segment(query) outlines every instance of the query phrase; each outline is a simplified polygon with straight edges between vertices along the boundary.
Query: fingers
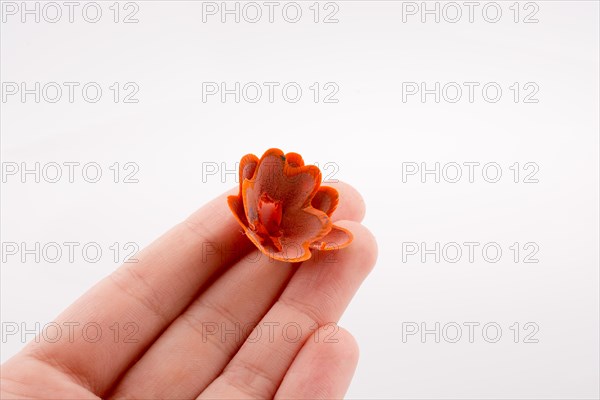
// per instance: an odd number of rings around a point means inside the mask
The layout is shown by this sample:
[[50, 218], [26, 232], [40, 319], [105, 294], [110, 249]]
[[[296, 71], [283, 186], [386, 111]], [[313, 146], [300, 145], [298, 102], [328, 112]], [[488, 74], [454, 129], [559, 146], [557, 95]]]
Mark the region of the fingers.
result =
[[[177, 225], [136, 256], [139, 261], [135, 263], [125, 264], [91, 289], [59, 316], [55, 323], [76, 323], [74, 335], [64, 335], [54, 343], [47, 342], [33, 343], [25, 349], [24, 355], [45, 362], [51, 361], [66, 374], [85, 384], [90, 391], [102, 395], [122, 372], [187, 305], [206, 281], [218, 270], [241, 256], [245, 249], [250, 250], [251, 246], [239, 229], [226, 204], [226, 194], [209, 203], [191, 216], [184, 222]], [[87, 326], [87, 332], [76, 331]], [[84, 340], [90, 336], [94, 340]]]
[[[178, 317], [144, 355], [124, 376], [114, 389], [111, 397], [144, 398], [194, 398], [216, 378], [244, 342], [253, 329], [274, 302], [289, 279], [298, 268], [292, 264], [274, 261], [256, 250], [236, 263], [221, 276]], [[357, 220], [364, 215], [364, 204], [355, 190], [348, 185], [338, 185], [342, 198], [338, 212], [344, 216]]]
[[[166, 233], [138, 255], [138, 262], [124, 265], [91, 289], [59, 316], [55, 322], [60, 325], [74, 324], [75, 335], [64, 335], [55, 342], [33, 342], [21, 353], [6, 364], [19, 363], [23, 358], [51, 366], [68, 378], [102, 397], [119, 377], [174, 319], [178, 316], [214, 275], [250, 251], [253, 247], [243, 234], [227, 205], [226, 196], [236, 193], [235, 189], [212, 201]], [[351, 190], [347, 196], [351, 200], [340, 207], [340, 215], [354, 212], [365, 213], [360, 196]], [[358, 199], [361, 206], [354, 207], [347, 204]], [[343, 193], [345, 185], [336, 185]]]
[[321, 328], [308, 338], [285, 375], [284, 379], [276, 393], [275, 399], [343, 399], [348, 388], [357, 365], [359, 353], [358, 346], [355, 340], [349, 332], [335, 325], [330, 327]]
[[135, 365], [127, 371], [110, 396], [112, 398], [194, 398], [219, 374], [278, 295], [281, 289], [296, 269], [293, 264], [269, 260], [256, 249], [231, 268], [215, 282], [174, 321]]
[[292, 278], [278, 300], [260, 322], [259, 326], [272, 323], [278, 328], [273, 335], [267, 335], [263, 332], [253, 333], [258, 335], [257, 341], [246, 341], [220, 376], [201, 394], [198, 398], [273, 398], [284, 376], [306, 339], [318, 328], [338, 320], [354, 294], [375, 263], [377, 251], [375, 240], [368, 230], [356, 222], [344, 221], [338, 224], [353, 232], [355, 239], [350, 246], [335, 253], [333, 257], [315, 257], [302, 264]]

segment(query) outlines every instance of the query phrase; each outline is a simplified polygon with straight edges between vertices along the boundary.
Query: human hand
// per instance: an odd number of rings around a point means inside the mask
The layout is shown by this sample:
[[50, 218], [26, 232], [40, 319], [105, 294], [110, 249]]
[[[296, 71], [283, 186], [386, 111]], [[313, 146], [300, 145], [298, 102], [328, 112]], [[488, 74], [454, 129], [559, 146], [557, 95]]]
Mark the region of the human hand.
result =
[[360, 223], [364, 214], [364, 205], [359, 194], [347, 184], [333, 184], [340, 194], [340, 205], [332, 217], [337, 224], [352, 231], [355, 239], [350, 246], [335, 252], [313, 252], [313, 258], [300, 264], [291, 264], [272, 260], [257, 250], [241, 232], [227, 205], [226, 196], [234, 190], [212, 201], [158, 239], [137, 256], [138, 262], [125, 264], [97, 284], [61, 314], [54, 323], [73, 330], [55, 340], [33, 341], [1, 367], [1, 398], [59, 398], [64, 399], [107, 398], [341, 398], [347, 389], [358, 359], [358, 349], [352, 335], [335, 325], [357, 289], [375, 263], [377, 250], [374, 238]]

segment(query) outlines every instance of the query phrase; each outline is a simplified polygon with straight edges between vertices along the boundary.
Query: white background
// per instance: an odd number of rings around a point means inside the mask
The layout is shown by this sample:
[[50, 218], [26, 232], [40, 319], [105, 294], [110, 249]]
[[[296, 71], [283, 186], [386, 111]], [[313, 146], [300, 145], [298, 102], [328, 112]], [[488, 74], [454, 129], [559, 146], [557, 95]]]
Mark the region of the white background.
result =
[[[118, 267], [108, 246], [130, 242], [144, 246], [206, 202], [237, 183], [234, 174], [203, 176], [202, 170], [212, 162], [231, 170], [242, 155], [277, 147], [302, 154], [307, 162], [329, 166], [324, 175], [351, 183], [362, 193], [367, 205], [365, 224], [376, 235], [379, 247], [378, 265], [355, 297], [340, 323], [356, 336], [362, 356], [348, 398], [598, 398], [598, 300], [598, 98], [599, 5], [594, 1], [542, 1], [517, 4], [520, 20], [516, 23], [513, 2], [497, 2], [503, 14], [495, 24], [495, 8], [483, 14], [484, 1], [475, 9], [471, 24], [466, 6], [459, 2], [463, 18], [451, 24], [455, 11], [447, 7], [436, 24], [434, 15], [402, 14], [412, 6], [401, 2], [337, 1], [336, 23], [323, 23], [323, 17], [336, 9], [321, 3], [318, 23], [313, 22], [312, 2], [300, 2], [303, 14], [298, 23], [288, 23], [278, 7], [270, 24], [265, 6], [259, 23], [220, 21], [220, 14], [203, 19], [201, 2], [137, 2], [136, 23], [123, 23], [122, 18], [135, 9], [122, 7], [116, 24], [110, 2], [100, 3], [103, 14], [98, 23], [85, 22], [80, 6], [69, 24], [66, 6], [58, 23], [3, 13], [1, 32], [1, 82], [28, 83], [79, 82], [72, 104], [65, 89], [57, 104], [18, 94], [3, 98], [1, 105], [1, 153], [4, 173], [12, 165], [59, 162], [99, 163], [103, 174], [98, 184], [85, 182], [79, 165], [70, 184], [65, 166], [59, 183], [36, 182], [33, 175], [2, 177], [2, 243], [96, 242], [104, 252], [98, 263], [85, 262], [78, 247], [72, 264], [66, 254], [55, 263], [3, 253], [1, 292], [2, 321], [44, 325], [97, 281]], [[280, 82], [272, 104], [265, 89], [258, 103], [211, 96], [203, 103], [203, 82], [249, 83]], [[461, 100], [451, 104], [452, 91], [435, 103], [433, 95], [403, 97], [403, 82], [425, 82], [429, 90], [438, 82], [479, 82], [471, 103], [465, 85]], [[473, 262], [469, 262], [466, 246], [459, 262], [449, 262], [453, 252], [435, 262], [434, 255], [402, 255], [409, 242], [426, 245], [478, 242]], [[463, 177], [456, 183], [429, 175], [401, 176], [409, 163], [434, 165], [463, 164]], [[462, 325], [462, 338], [451, 344], [456, 332], [449, 328], [436, 344], [434, 334], [405, 336], [408, 322], [428, 328]], [[136, 83], [138, 103], [113, 102], [112, 84]], [[336, 103], [315, 102], [310, 87], [316, 81], [321, 87], [330, 81], [337, 85]], [[281, 85], [296, 81], [304, 92], [295, 104], [282, 98]], [[81, 86], [96, 81], [104, 91], [95, 104], [82, 98]], [[24, 345], [17, 335], [2, 341], [2, 362]], [[486, 262], [480, 249], [491, 241], [503, 250], [499, 262]], [[481, 168], [486, 163], [498, 163], [503, 174], [497, 183], [487, 182]], [[502, 95], [496, 103], [484, 99], [481, 88], [490, 81], [502, 87]], [[499, 324], [503, 333], [496, 343], [489, 343], [481, 328], [487, 323]], [[136, 183], [123, 183], [126, 162], [137, 164]], [[537, 165], [536, 183], [523, 183], [527, 162]], [[537, 86], [536, 103], [523, 102], [528, 81]], [[464, 162], [480, 162], [471, 184]], [[471, 343], [465, 322], [479, 323]], [[516, 184], [510, 167], [517, 161], [522, 171]], [[114, 183], [113, 163], [120, 163], [119, 183]], [[520, 98], [514, 102], [513, 82], [520, 84]], [[517, 241], [520, 247], [517, 263], [510, 247]], [[525, 335], [539, 328], [531, 338], [539, 342], [525, 344]], [[523, 260], [536, 247], [535, 264]], [[510, 327], [519, 322], [518, 344]], [[537, 23], [523, 23], [530, 13]]]

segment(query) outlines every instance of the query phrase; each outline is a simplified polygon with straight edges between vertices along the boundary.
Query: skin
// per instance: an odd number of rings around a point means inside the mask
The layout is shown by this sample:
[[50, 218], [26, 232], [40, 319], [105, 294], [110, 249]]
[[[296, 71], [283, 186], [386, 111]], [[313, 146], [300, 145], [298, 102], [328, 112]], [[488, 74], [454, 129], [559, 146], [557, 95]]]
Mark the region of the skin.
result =
[[[98, 283], [53, 321], [64, 327], [73, 322], [78, 323], [71, 337], [64, 328], [61, 338], [52, 344], [49, 340], [33, 341], [1, 367], [1, 398], [59, 398], [63, 399], [108, 398], [343, 398], [358, 362], [358, 347], [351, 334], [336, 324], [356, 291], [375, 264], [377, 248], [373, 235], [359, 223], [364, 215], [364, 204], [359, 194], [346, 183], [332, 185], [340, 192], [340, 204], [332, 218], [334, 222], [352, 231], [355, 239], [350, 246], [336, 252], [315, 252], [309, 261], [293, 264], [270, 260], [259, 252], [241, 232], [226, 203], [226, 196], [237, 193], [235, 189], [212, 201], [174, 227], [137, 255], [138, 262], [126, 264]], [[97, 341], [85, 340], [81, 327], [90, 323], [99, 324], [103, 333]], [[249, 329], [235, 331], [236, 323]], [[115, 340], [115, 322], [121, 335]], [[96, 334], [91, 328], [88, 338]], [[125, 339], [136, 328], [135, 334]]]

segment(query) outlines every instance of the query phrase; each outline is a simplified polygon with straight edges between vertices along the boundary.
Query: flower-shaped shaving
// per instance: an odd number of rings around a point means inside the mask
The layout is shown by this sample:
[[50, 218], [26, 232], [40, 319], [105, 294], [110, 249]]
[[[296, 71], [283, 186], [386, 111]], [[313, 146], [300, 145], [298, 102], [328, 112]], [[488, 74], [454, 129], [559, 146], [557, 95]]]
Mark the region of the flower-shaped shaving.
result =
[[326, 250], [340, 249], [349, 245], [353, 238], [351, 233], [344, 228], [333, 225], [330, 218], [337, 206], [339, 198], [337, 191], [331, 187], [321, 186], [321, 173], [318, 167], [311, 165], [305, 165], [301, 155], [294, 153], [284, 154], [280, 149], [268, 149], [259, 160], [254, 154], [248, 154], [241, 159], [239, 170], [240, 187], [238, 196], [228, 196], [228, 205], [247, 236], [263, 253], [275, 259], [287, 262], [299, 262], [311, 258], [311, 249]]

